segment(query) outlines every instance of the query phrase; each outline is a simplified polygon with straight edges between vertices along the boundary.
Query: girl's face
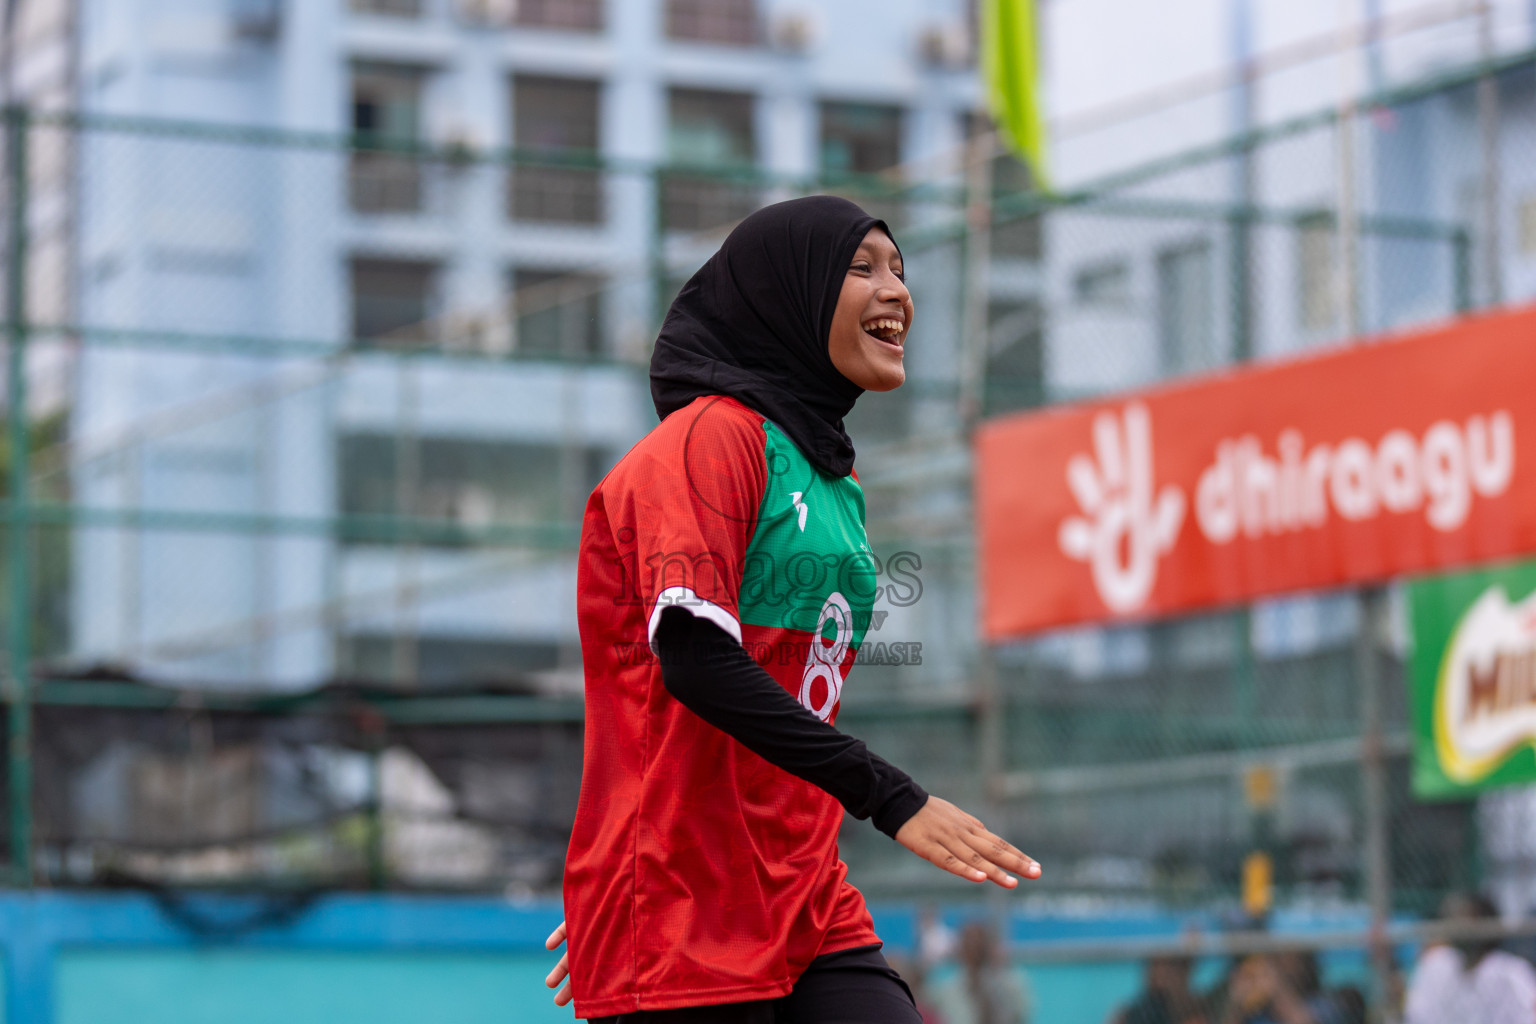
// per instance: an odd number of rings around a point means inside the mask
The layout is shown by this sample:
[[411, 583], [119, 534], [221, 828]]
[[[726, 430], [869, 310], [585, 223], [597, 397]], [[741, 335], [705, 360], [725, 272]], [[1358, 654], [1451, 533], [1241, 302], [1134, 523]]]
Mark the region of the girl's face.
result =
[[878, 227], [867, 232], [847, 270], [828, 339], [829, 354], [834, 366], [851, 382], [868, 391], [886, 392], [900, 386], [905, 380], [903, 343], [913, 318], [912, 298], [904, 283], [902, 259], [892, 239]]

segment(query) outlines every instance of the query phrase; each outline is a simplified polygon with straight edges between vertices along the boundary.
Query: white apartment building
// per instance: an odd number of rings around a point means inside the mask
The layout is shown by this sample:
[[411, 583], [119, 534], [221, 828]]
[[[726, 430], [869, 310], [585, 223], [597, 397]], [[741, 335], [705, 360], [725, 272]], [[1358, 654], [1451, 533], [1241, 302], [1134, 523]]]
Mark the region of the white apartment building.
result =
[[[70, 658], [189, 684], [294, 688], [337, 677], [431, 683], [522, 680], [562, 690], [579, 680], [570, 530], [593, 483], [654, 422], [643, 369], [659, 308], [728, 224], [754, 205], [826, 176], [923, 166], [958, 150], [978, 100], [964, 0], [517, 0], [112, 0], [19, 0], [10, 23], [15, 95], [87, 114], [93, 127], [68, 135], [68, 163], [32, 193], [71, 196], [58, 237], [70, 255], [49, 319], [81, 329], [35, 337], [35, 350], [67, 349], [72, 499], [106, 517], [74, 530]], [[779, 189], [649, 173], [661, 167], [738, 168], [785, 182]], [[402, 512], [446, 527], [405, 544], [376, 523]], [[507, 165], [497, 153], [590, 163], [590, 167]], [[466, 158], [417, 161], [390, 148], [434, 146]], [[937, 315], [930, 358], [943, 371], [948, 320]], [[511, 541], [476, 544], [453, 531], [500, 528]], [[351, 154], [337, 143], [351, 136], [379, 149]], [[61, 85], [46, 101], [35, 84], [51, 74]], [[112, 511], [145, 510], [131, 528]]]
[[[75, 500], [89, 506], [228, 516], [228, 528], [78, 529], [70, 655], [188, 681], [300, 686], [339, 676], [431, 681], [546, 672], [548, 685], [569, 685], [576, 660], [570, 551], [542, 533], [497, 547], [443, 535], [403, 546], [368, 523], [396, 512], [511, 530], [573, 519], [590, 485], [653, 421], [641, 372], [660, 306], [730, 221], [755, 204], [828, 174], [879, 172], [895, 164], [948, 182], [979, 101], [964, 0], [518, 0], [126, 0], [13, 2], [10, 88], [46, 107], [273, 131], [274, 135], [97, 129], [69, 136], [71, 172], [33, 190], [35, 259], [51, 251], [62, 268], [33, 304], [33, 316], [86, 326], [68, 361]], [[1340, 163], [1330, 130], [1315, 130], [1143, 179], [1087, 213], [1068, 210], [999, 238], [989, 279], [988, 411], [1136, 386], [1247, 356], [1280, 355], [1343, 337], [1335, 222]], [[1493, 3], [1489, 33], [1469, 13], [1410, 0], [1299, 4], [1233, 0], [1182, 0], [1175, 10], [1092, 0], [1041, 3], [1054, 187], [1064, 192], [1338, 104], [1532, 46], [1532, 9], [1524, 0]], [[1477, 232], [1485, 180], [1475, 89], [1463, 86], [1428, 100], [1361, 115], [1353, 179], [1358, 210]], [[918, 427], [913, 446], [869, 445], [867, 479], [925, 483], [905, 507], [918, 524], [964, 519], [965, 465], [952, 405], [962, 317], [951, 253], [914, 249], [926, 346], [914, 346], [912, 393], [855, 414], [869, 425]], [[1471, 239], [1473, 299], [1518, 297], [1536, 290], [1536, 162], [1528, 85], [1509, 71], [1499, 93], [1498, 255]], [[1357, 284], [1362, 325], [1387, 329], [1449, 311], [1458, 281], [1449, 241], [1362, 242]], [[963, 573], [935, 583], [949, 596], [896, 615], [900, 627], [935, 643], [931, 672], [955, 677], [969, 656], [970, 583]], [[1257, 612], [1256, 640], [1307, 645], [1349, 618], [1301, 603]], [[1065, 640], [1080, 668], [1145, 661], [1148, 640], [1137, 631]], [[784, 182], [782, 190], [649, 173], [666, 166], [752, 169]], [[1234, 246], [1248, 251], [1247, 306], [1235, 306]], [[469, 158], [419, 162], [388, 150], [422, 144]], [[1241, 235], [1223, 210], [1279, 211]], [[539, 167], [484, 159], [506, 151], [572, 163]], [[450, 353], [403, 360], [372, 350], [429, 347]], [[333, 143], [351, 135], [380, 147], [352, 155]]]

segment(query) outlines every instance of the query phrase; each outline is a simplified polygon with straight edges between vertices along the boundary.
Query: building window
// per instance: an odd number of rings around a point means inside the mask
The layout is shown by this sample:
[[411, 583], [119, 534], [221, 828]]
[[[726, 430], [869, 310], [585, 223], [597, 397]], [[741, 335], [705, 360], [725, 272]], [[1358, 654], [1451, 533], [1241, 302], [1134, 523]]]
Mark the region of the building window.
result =
[[512, 274], [512, 314], [517, 330], [517, 351], [529, 354], [580, 358], [594, 355], [602, 351], [604, 334], [602, 313], [605, 282], [600, 276], [572, 272], [525, 269], [519, 268]]
[[879, 105], [825, 101], [821, 106], [820, 164], [823, 175], [830, 177], [875, 174], [886, 171], [900, 163], [902, 116], [901, 108]]
[[355, 65], [352, 80], [352, 125], [354, 148], [349, 166], [349, 191], [352, 208], [362, 213], [413, 212], [421, 208], [422, 179], [420, 162], [413, 154], [392, 152], [387, 150], [416, 145], [421, 137], [420, 97], [423, 74], [419, 68], [385, 65]]
[[1523, 256], [1536, 257], [1536, 194], [1526, 194], [1520, 201], [1518, 207], [1519, 251]]
[[666, 0], [666, 33], [669, 39], [744, 46], [754, 45], [759, 40], [759, 24], [756, 0]]
[[[575, 513], [612, 463], [603, 449], [580, 444], [570, 445], [426, 437], [403, 441], [392, 434], [357, 434], [341, 436], [337, 451], [342, 513], [345, 518], [400, 515], [446, 521], [473, 530], [496, 524], [537, 524], [558, 522], [568, 518], [574, 501]], [[454, 531], [429, 534], [429, 542], [455, 546]], [[357, 535], [359, 541], [378, 541], [377, 533]], [[402, 480], [402, 466], [410, 465], [413, 478]]]
[[1315, 331], [1332, 328], [1337, 320], [1339, 298], [1336, 275], [1337, 253], [1337, 235], [1334, 217], [1328, 212], [1319, 212], [1302, 217], [1296, 224], [1297, 248], [1297, 277], [1299, 285], [1299, 311], [1302, 328]]
[[674, 162], [698, 166], [740, 166], [755, 162], [755, 146], [753, 126], [753, 98], [750, 94], [721, 92], [677, 88], [669, 92], [668, 156]]
[[[527, 76], [513, 78], [513, 144], [522, 156], [556, 156], [593, 159], [599, 147], [599, 84], [591, 81]], [[511, 175], [510, 214], [516, 220], [593, 224], [602, 221], [601, 172], [595, 168], [548, 166], [518, 162]]]
[[1158, 336], [1163, 372], [1169, 374], [1198, 372], [1217, 366], [1221, 360], [1216, 348], [1212, 283], [1213, 265], [1209, 243], [1201, 241], [1164, 250], [1157, 257]]
[[751, 172], [756, 162], [752, 95], [674, 88], [669, 95], [668, 155], [671, 162], [689, 170], [668, 173], [663, 183], [663, 214], [665, 227], [678, 230], [698, 230], [725, 226], [743, 218], [760, 204], [759, 189], [751, 182], [725, 180], [733, 173]]
[[[669, 268], [659, 276], [654, 301], [658, 321], [663, 318], [693, 275], [694, 270], [679, 271], [675, 268]], [[869, 406], [874, 403], [864, 403]]]
[[415, 143], [420, 135], [420, 96], [422, 73], [417, 67], [376, 64], [359, 64], [353, 67], [352, 88], [352, 126], [355, 139], [363, 143]]
[[514, 9], [513, 24], [525, 27], [535, 27], [590, 32], [602, 31], [604, 24], [604, 0], [517, 0]]
[[1044, 402], [1044, 359], [1041, 306], [1032, 300], [996, 300], [988, 304], [988, 330], [984, 407], [985, 415], [992, 415], [1039, 406]]
[[[832, 184], [854, 176], [871, 176], [889, 171], [900, 163], [902, 116], [901, 108], [878, 105], [835, 102], [821, 104], [820, 166], [822, 178]], [[904, 224], [902, 204], [899, 199], [890, 195], [886, 187], [872, 183], [861, 187], [845, 180], [839, 191], [894, 227]]]
[[419, 17], [422, 12], [422, 0], [348, 0], [348, 7], [352, 12], [407, 17]]
[[1124, 307], [1130, 305], [1130, 274], [1128, 265], [1123, 259], [1093, 264], [1078, 271], [1073, 278], [1072, 291], [1075, 302], [1080, 305], [1099, 307]]
[[429, 263], [372, 259], [354, 259], [351, 266], [352, 335], [359, 343], [382, 346], [402, 344], [418, 345], [431, 339], [432, 333], [429, 322], [433, 313], [433, 292], [437, 267]]

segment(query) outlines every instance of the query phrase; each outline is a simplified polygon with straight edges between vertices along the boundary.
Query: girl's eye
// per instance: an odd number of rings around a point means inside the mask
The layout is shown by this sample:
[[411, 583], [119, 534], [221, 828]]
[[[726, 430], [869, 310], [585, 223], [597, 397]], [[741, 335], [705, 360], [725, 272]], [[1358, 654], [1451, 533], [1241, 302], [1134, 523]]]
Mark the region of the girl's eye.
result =
[[857, 262], [850, 266], [850, 270], [868, 273], [871, 269], [869, 263]]

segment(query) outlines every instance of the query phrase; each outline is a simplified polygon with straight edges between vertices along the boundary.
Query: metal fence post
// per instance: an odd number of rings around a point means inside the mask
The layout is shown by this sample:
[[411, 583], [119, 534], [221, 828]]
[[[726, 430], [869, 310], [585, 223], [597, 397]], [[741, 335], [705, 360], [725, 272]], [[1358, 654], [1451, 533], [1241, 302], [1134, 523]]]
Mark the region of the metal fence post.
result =
[[369, 890], [382, 891], [388, 887], [388, 873], [384, 826], [383, 758], [387, 742], [383, 721], [369, 718], [370, 746], [367, 753], [368, 765], [368, 794], [366, 812], [365, 862]]
[[1480, 0], [1477, 4], [1479, 48], [1481, 72], [1477, 80], [1476, 99], [1481, 165], [1481, 182], [1480, 227], [1482, 258], [1481, 276], [1486, 283], [1483, 293], [1485, 306], [1498, 306], [1504, 301], [1501, 230], [1501, 164], [1499, 156], [1499, 99], [1498, 76], [1492, 65], [1495, 55], [1494, 12], [1491, 0]]
[[1390, 810], [1387, 800], [1378, 646], [1386, 609], [1386, 591], [1381, 585], [1363, 588], [1360, 596], [1361, 614], [1356, 651], [1356, 669], [1360, 684], [1361, 718], [1362, 795], [1364, 826], [1362, 849], [1364, 883], [1371, 919], [1372, 948], [1368, 950], [1375, 974], [1378, 1001], [1387, 997], [1392, 951], [1379, 940], [1390, 924], [1392, 901], [1389, 844]]
[[1468, 312], [1473, 308], [1471, 255], [1472, 243], [1471, 233], [1464, 227], [1458, 227], [1452, 236], [1455, 310], [1460, 313]]
[[666, 250], [667, 222], [666, 217], [666, 182], [664, 172], [657, 166], [653, 166], [646, 174], [650, 191], [651, 222], [649, 226], [651, 239], [651, 257], [649, 263], [651, 294], [652, 330], [659, 330], [667, 314], [671, 301], [668, 284], [668, 264]]
[[[1360, 703], [1361, 757], [1361, 798], [1364, 819], [1361, 852], [1363, 882], [1371, 919], [1369, 959], [1372, 965], [1376, 1005], [1384, 1005], [1390, 991], [1392, 950], [1384, 943], [1392, 906], [1384, 743], [1377, 645], [1385, 611], [1385, 589], [1377, 583], [1360, 589], [1360, 620], [1355, 651], [1355, 665]], [[1356, 177], [1358, 173], [1355, 135], [1360, 107], [1351, 20], [1346, 4], [1341, 2], [1339, 45], [1340, 72], [1339, 97], [1335, 121], [1337, 156], [1337, 238], [1339, 258], [1339, 300], [1347, 340], [1357, 344], [1364, 329], [1361, 304], [1360, 247], [1360, 216]]]
[[9, 662], [3, 698], [7, 709], [10, 841], [12, 869], [17, 885], [31, 885], [32, 806], [31, 695], [29, 673], [31, 629], [28, 462], [29, 436], [26, 409], [26, 343], [27, 339], [26, 274], [28, 230], [28, 170], [27, 147], [30, 116], [25, 106], [15, 105], [5, 109], [8, 192], [10, 199], [7, 263], [8, 352], [7, 371], [8, 430], [10, 443], [10, 508], [7, 541], [9, 604], [8, 630]]
[[988, 294], [990, 273], [993, 181], [992, 166], [997, 146], [997, 134], [985, 133], [969, 138], [966, 152], [965, 225], [960, 248], [961, 354], [957, 392], [957, 408], [961, 429], [969, 435], [981, 418], [985, 407], [985, 385], [989, 335]]

